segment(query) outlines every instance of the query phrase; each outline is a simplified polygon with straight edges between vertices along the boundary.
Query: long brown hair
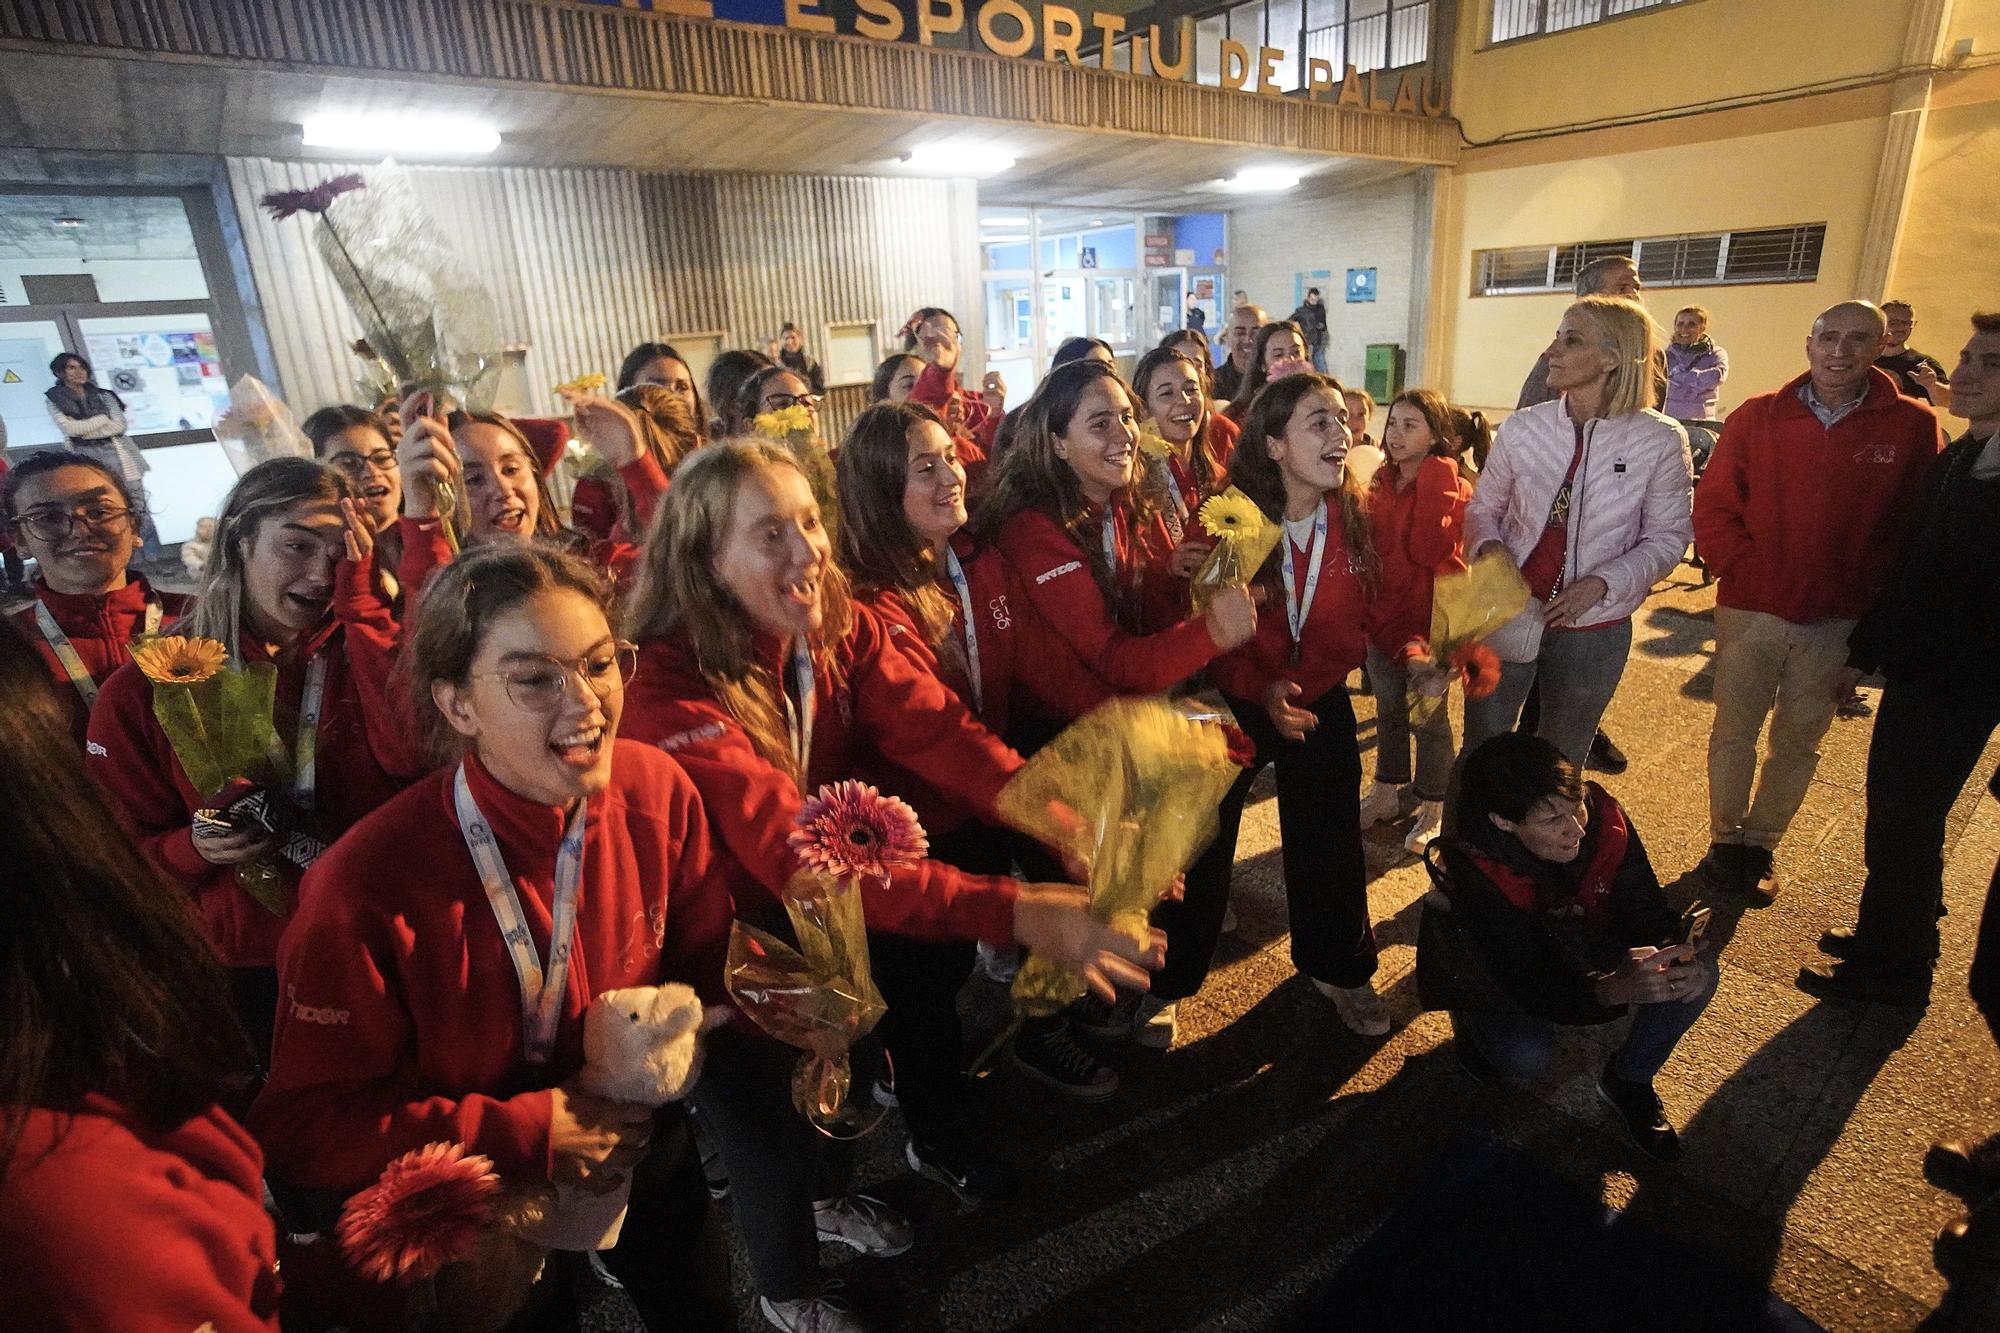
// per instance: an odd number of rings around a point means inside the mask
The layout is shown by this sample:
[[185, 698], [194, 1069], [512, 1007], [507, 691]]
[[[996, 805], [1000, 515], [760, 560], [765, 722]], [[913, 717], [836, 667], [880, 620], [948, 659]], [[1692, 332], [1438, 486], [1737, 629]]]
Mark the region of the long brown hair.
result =
[[1191, 463], [1200, 496], [1186, 497], [1190, 505], [1199, 504], [1201, 498], [1212, 492], [1219, 473], [1211, 443], [1215, 415], [1208, 399], [1208, 381], [1202, 367], [1181, 351], [1163, 346], [1146, 353], [1136, 364], [1132, 379], [1136, 407], [1142, 419], [1151, 419], [1152, 413], [1148, 398], [1150, 380], [1161, 370], [1179, 361], [1194, 373], [1203, 397], [1202, 417], [1191, 441]]
[[0, 624], [0, 804], [0, 907], [8, 926], [0, 935], [0, 1176], [5, 1174], [29, 1110], [73, 1106], [90, 1092], [105, 1093], [160, 1130], [176, 1126], [246, 1083], [254, 1061], [230, 999], [222, 969], [183, 893], [172, 887], [122, 828], [98, 784], [89, 777], [49, 674], [32, 646], [11, 624]]
[[[333, 441], [350, 429], [367, 429], [378, 434], [392, 454], [398, 445], [397, 434], [386, 417], [374, 410], [345, 403], [322, 407], [306, 417], [299, 427], [312, 446], [315, 459], [325, 463]], [[393, 523], [375, 534], [374, 568], [392, 577], [402, 559], [402, 538], [399, 525]], [[401, 486], [400, 464], [397, 464], [397, 484], [400, 495]]]
[[1398, 393], [1388, 405], [1391, 412], [1397, 405], [1406, 405], [1417, 411], [1424, 419], [1432, 435], [1432, 442], [1427, 454], [1456, 460], [1461, 448], [1454, 411], [1440, 394], [1427, 388], [1411, 388]]
[[[1104, 555], [1098, 533], [1089, 530], [1088, 502], [1072, 466], [1055, 452], [1057, 439], [1068, 431], [1088, 388], [1105, 379], [1131, 399], [1133, 395], [1114, 367], [1090, 357], [1052, 370], [1020, 411], [1014, 437], [999, 462], [988, 471], [985, 495], [971, 524], [974, 537], [990, 543], [1015, 514], [1037, 509], [1055, 520], [1075, 542], [1116, 617], [1125, 622], [1135, 621], [1144, 564], [1136, 561], [1131, 588], [1124, 588]], [[1135, 535], [1154, 512], [1153, 504], [1141, 486], [1128, 484], [1113, 495], [1109, 505], [1123, 508]]]
[[[754, 473], [787, 468], [811, 483], [793, 455], [781, 446], [755, 439], [713, 444], [683, 463], [649, 530], [626, 613], [633, 636], [642, 640], [681, 637], [690, 645], [699, 672], [724, 708], [742, 725], [760, 755], [803, 783], [806, 775], [798, 773], [780, 703], [780, 682], [755, 656], [752, 627], [744, 610], [714, 573], [714, 559], [728, 533], [740, 484]], [[835, 561], [828, 561], [821, 579], [822, 626], [809, 645], [818, 671], [829, 677], [839, 672], [835, 649], [845, 638], [854, 620], [847, 579]]]
[[[1344, 410], [1344, 389], [1333, 376], [1303, 371], [1269, 382], [1248, 405], [1241, 437], [1231, 463], [1231, 483], [1255, 501], [1273, 522], [1282, 522], [1285, 500], [1284, 478], [1276, 460], [1270, 458], [1267, 439], [1282, 438], [1298, 406], [1312, 391], [1327, 391]], [[1373, 542], [1365, 495], [1354, 472], [1344, 467], [1336, 504], [1343, 543], [1367, 593], [1372, 597], [1379, 584], [1380, 564]]]
[[[446, 424], [456, 443], [457, 433], [469, 424], [483, 424], [500, 430], [517, 444], [525, 457], [534, 477], [538, 502], [534, 536], [552, 540], [567, 548], [577, 544], [575, 537], [562, 523], [540, 463], [540, 457], [530, 440], [512, 420], [497, 412], [459, 410], [449, 414]], [[469, 533], [469, 496], [465, 495], [466, 487], [459, 485], [457, 518], [460, 533]]]
[[1265, 363], [1266, 350], [1270, 341], [1281, 333], [1289, 332], [1297, 336], [1303, 346], [1310, 347], [1300, 326], [1291, 320], [1268, 322], [1260, 328], [1255, 340], [1250, 366], [1243, 376], [1236, 398], [1232, 400], [1229, 415], [1240, 424], [1246, 423], [1250, 400], [1268, 383], [1268, 373]]
[[938, 553], [918, 537], [902, 511], [909, 475], [909, 440], [912, 430], [927, 422], [943, 428], [943, 422], [928, 405], [884, 401], [870, 406], [856, 417], [841, 447], [837, 461], [838, 493], [841, 515], [837, 546], [841, 562], [858, 586], [897, 590], [918, 620], [933, 648], [943, 644], [953, 633], [953, 607], [938, 582]]
[[665, 359], [678, 362], [688, 377], [694, 400], [692, 409], [698, 432], [704, 439], [708, 424], [708, 410], [703, 398], [701, 385], [696, 381], [688, 360], [671, 345], [663, 342], [647, 342], [636, 345], [622, 361], [614, 389], [621, 395], [639, 383], [637, 376], [651, 361]]
[[174, 627], [177, 633], [214, 639], [224, 644], [234, 662], [240, 663], [240, 636], [246, 617], [247, 548], [254, 542], [263, 523], [297, 505], [311, 503], [337, 504], [355, 494], [344, 475], [330, 466], [298, 457], [281, 457], [262, 462], [241, 476], [225, 499], [208, 556], [190, 607]]

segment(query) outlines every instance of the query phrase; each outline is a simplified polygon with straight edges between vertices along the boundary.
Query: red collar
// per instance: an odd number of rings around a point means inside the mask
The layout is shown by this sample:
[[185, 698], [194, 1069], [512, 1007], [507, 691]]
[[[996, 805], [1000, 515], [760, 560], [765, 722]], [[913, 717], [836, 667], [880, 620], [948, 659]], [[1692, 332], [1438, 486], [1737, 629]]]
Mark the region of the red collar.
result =
[[57, 622], [67, 630], [73, 626], [84, 628], [93, 627], [106, 617], [121, 613], [138, 615], [155, 595], [142, 576], [132, 575], [124, 587], [108, 593], [94, 594], [66, 594], [55, 591], [38, 577], [33, 585], [36, 598], [48, 607]]
[[[468, 754], [464, 760], [469, 787], [480, 812], [493, 830], [509, 870], [538, 884], [551, 878], [558, 849], [567, 825], [567, 811], [561, 807], [550, 807], [517, 794], [494, 778], [475, 754]], [[447, 807], [451, 806], [451, 784], [448, 777], [444, 788]], [[591, 805], [597, 805], [600, 798], [592, 798]]]

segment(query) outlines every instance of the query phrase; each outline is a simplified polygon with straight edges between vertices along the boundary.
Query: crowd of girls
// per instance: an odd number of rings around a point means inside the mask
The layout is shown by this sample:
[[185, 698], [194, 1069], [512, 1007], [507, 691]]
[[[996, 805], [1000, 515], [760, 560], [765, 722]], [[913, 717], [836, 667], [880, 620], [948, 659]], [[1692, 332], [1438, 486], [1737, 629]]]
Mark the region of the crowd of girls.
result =
[[[7, 480], [4, 517], [42, 575], [0, 649], [0, 672], [35, 677], [37, 699], [0, 726], [40, 730], [8, 748], [0, 785], [25, 812], [54, 799], [88, 854], [9, 836], [8, 884], [53, 875], [58, 889], [18, 908], [30, 1020], [100, 986], [40, 1054], [6, 1061], [10, 1143], [43, 1144], [47, 1109], [80, 1106], [103, 1130], [75, 1147], [79, 1171], [117, 1174], [119, 1145], [140, 1138], [123, 1178], [137, 1189], [163, 1152], [213, 1167], [204, 1287], [176, 1310], [221, 1329], [270, 1326], [273, 1226], [249, 1199], [262, 1163], [292, 1241], [285, 1300], [296, 1327], [368, 1322], [384, 1297], [323, 1260], [333, 1210], [401, 1153], [444, 1139], [490, 1158], [510, 1183], [584, 1187], [633, 1176], [623, 1239], [603, 1257], [483, 1252], [453, 1298], [496, 1304], [521, 1327], [550, 1327], [608, 1271], [652, 1327], [732, 1327], [726, 1264], [707, 1200], [723, 1179], [765, 1320], [783, 1329], [867, 1327], [824, 1282], [820, 1241], [891, 1256], [913, 1243], [904, 1217], [847, 1185], [851, 1153], [795, 1113], [787, 1086], [794, 1054], [728, 1013], [721, 966], [732, 917], [784, 932], [783, 900], [803, 866], [787, 838], [806, 799], [829, 782], [859, 777], [913, 804], [930, 836], [930, 857], [862, 887], [875, 974], [890, 1007], [856, 1075], [904, 1111], [909, 1166], [974, 1204], [1033, 1187], [964, 1114], [966, 1041], [954, 1000], [980, 948], [1001, 966], [1025, 948], [1082, 975], [1091, 994], [1066, 1014], [1025, 1024], [1010, 1057], [1032, 1080], [1078, 1101], [1112, 1096], [1118, 1075], [1080, 1034], [1171, 1045], [1178, 1001], [1200, 991], [1222, 933], [1240, 818], [1255, 775], [1274, 766], [1294, 961], [1355, 1033], [1384, 1034], [1361, 830], [1414, 806], [1413, 851], [1434, 837], [1453, 755], [1444, 709], [1410, 733], [1410, 642], [1428, 631], [1433, 581], [1465, 565], [1466, 531], [1542, 570], [1546, 502], [1495, 444], [1496, 499], [1471, 487], [1478, 426], [1423, 390], [1389, 403], [1380, 470], [1365, 478], [1349, 462], [1367, 426], [1341, 382], [1310, 370], [1296, 325], [1266, 325], [1235, 401], [1215, 400], [1206, 342], [1183, 332], [1140, 358], [1128, 383], [1101, 342], [1071, 340], [1032, 396], [1009, 412], [999, 376], [965, 386], [957, 320], [932, 307], [916, 313], [844, 440], [819, 440], [817, 392], [798, 370], [746, 350], [716, 357], [702, 385], [671, 345], [635, 347], [609, 396], [576, 390], [566, 424], [442, 409], [423, 393], [396, 404], [396, 418], [337, 405], [306, 420], [315, 456], [253, 467], [227, 497], [200, 585], [185, 606], [127, 573], [140, 517], [118, 470], [74, 453], [31, 458]], [[1135, 943], [1090, 917], [1076, 867], [1006, 823], [997, 797], [1031, 752], [1107, 698], [1165, 693], [1218, 695], [1241, 732], [1219, 834]], [[161, 629], [216, 640], [232, 664], [271, 664], [278, 743], [257, 775], [280, 831], [217, 814], [184, 774], [127, 644]], [[595, 1098], [579, 1087], [584, 1007], [605, 989], [681, 980], [722, 1012], [691, 1100], [657, 1111]], [[1542, 669], [1602, 655], [1551, 652], [1559, 632], [1591, 630], [1645, 588], [1655, 534], [1638, 518], [1620, 543], [1595, 516], [1578, 549], [1557, 553]], [[1579, 432], [1639, 436], [1624, 302], [1574, 307], [1551, 358]], [[1188, 581], [1212, 545], [1201, 504], [1233, 485], [1284, 534], [1248, 588], [1223, 587], [1195, 614]], [[1377, 781], [1366, 796], [1347, 679], [1365, 669], [1379, 702]], [[566, 524], [546, 480], [572, 429], [598, 457]], [[60, 1226], [10, 1175], [4, 1217]], [[151, 1217], [163, 1245], [194, 1225], [169, 1208]], [[1544, 730], [1589, 730], [1551, 699]], [[285, 830], [307, 829], [329, 848], [302, 855]], [[169, 912], [166, 882], [198, 910]]]

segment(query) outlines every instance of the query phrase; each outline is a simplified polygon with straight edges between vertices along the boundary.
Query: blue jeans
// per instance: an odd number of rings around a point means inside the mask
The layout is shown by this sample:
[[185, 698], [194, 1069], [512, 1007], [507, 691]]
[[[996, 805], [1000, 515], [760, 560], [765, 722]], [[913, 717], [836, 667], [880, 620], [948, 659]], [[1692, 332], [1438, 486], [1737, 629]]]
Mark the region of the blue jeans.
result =
[[[1539, 1076], [1551, 1062], [1557, 1040], [1558, 1024], [1520, 1011], [1454, 1011], [1449, 1012], [1455, 1040], [1469, 1041], [1481, 1056], [1510, 1079], [1526, 1081]], [[1707, 986], [1690, 999], [1630, 1005], [1630, 1028], [1623, 1043], [1608, 1067], [1615, 1077], [1631, 1082], [1650, 1083], [1664, 1065], [1682, 1036], [1695, 1024], [1713, 998], [1720, 971], [1710, 963]]]
[[1501, 680], [1494, 693], [1482, 700], [1466, 699], [1463, 753], [1468, 754], [1492, 737], [1514, 729], [1530, 687], [1540, 678], [1541, 712], [1536, 734], [1555, 745], [1579, 770], [1583, 768], [1599, 723], [1620, 681], [1629, 653], [1633, 630], [1629, 618], [1614, 625], [1583, 631], [1544, 632], [1537, 660], [1525, 663], [1504, 662]]
[[1446, 798], [1454, 756], [1449, 708], [1441, 703], [1424, 723], [1413, 727], [1409, 718], [1408, 674], [1399, 661], [1370, 644], [1367, 650], [1367, 676], [1375, 695], [1377, 713], [1376, 782], [1401, 786], [1411, 781], [1411, 737], [1415, 739], [1415, 788], [1420, 800], [1441, 802]]
[[1324, 345], [1311, 349], [1310, 358], [1315, 370], [1320, 373], [1326, 373], [1326, 357]]

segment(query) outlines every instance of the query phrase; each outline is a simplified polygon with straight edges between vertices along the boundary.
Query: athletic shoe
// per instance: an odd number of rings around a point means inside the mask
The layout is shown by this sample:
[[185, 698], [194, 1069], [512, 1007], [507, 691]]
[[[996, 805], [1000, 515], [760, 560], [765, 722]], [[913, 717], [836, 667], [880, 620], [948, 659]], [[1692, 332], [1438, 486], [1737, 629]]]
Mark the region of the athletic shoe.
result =
[[1332, 1001], [1343, 1023], [1358, 1035], [1371, 1037], [1385, 1035], [1390, 1031], [1391, 1023], [1382, 999], [1368, 982], [1355, 987], [1341, 987], [1314, 979], [1312, 985], [1322, 994]]
[[1841, 702], [1837, 708], [1837, 715], [1842, 718], [1856, 719], [1870, 717], [1874, 712], [1872, 705], [1865, 696], [1857, 695]]
[[1802, 966], [1796, 980], [1798, 988], [1818, 998], [1885, 1004], [1896, 1007], [1922, 1009], [1929, 1005], [1933, 975], [1926, 969], [1886, 969], [1862, 959], [1836, 960], [1830, 962], [1816, 961]]
[[1013, 1040], [1012, 1058], [1017, 1068], [1063, 1095], [1081, 1102], [1099, 1102], [1114, 1095], [1120, 1083], [1116, 1072], [1098, 1060], [1069, 1034], [1067, 1023], [1060, 1017], [1026, 1023]]
[[839, 1297], [823, 1293], [816, 1297], [787, 1301], [775, 1301], [760, 1297], [758, 1303], [760, 1312], [768, 1324], [787, 1333], [873, 1333], [872, 1326], [862, 1320], [851, 1304]]
[[1405, 850], [1421, 858], [1429, 845], [1441, 833], [1442, 813], [1442, 802], [1425, 800], [1420, 803], [1414, 824], [1404, 840]]
[[1744, 862], [1737, 890], [1755, 906], [1766, 906], [1774, 901], [1780, 890], [1780, 882], [1775, 870], [1775, 858], [1772, 849], [1746, 844], [1743, 849]]
[[1612, 775], [1623, 773], [1628, 768], [1628, 759], [1624, 753], [1601, 728], [1595, 733], [1586, 761], [1586, 767]]
[[871, 1257], [885, 1258], [898, 1256], [908, 1251], [914, 1243], [914, 1230], [906, 1218], [881, 1200], [865, 1194], [853, 1193], [830, 1200], [815, 1202], [814, 1215], [819, 1241], [845, 1245]]
[[1165, 1050], [1172, 1048], [1177, 1033], [1176, 1002], [1160, 1000], [1148, 994], [1141, 999], [1136, 1015], [1132, 1036], [1136, 1044], [1146, 1049]]
[[1359, 820], [1361, 829], [1365, 830], [1380, 822], [1396, 820], [1401, 812], [1401, 794], [1398, 786], [1377, 781], [1370, 788], [1361, 802]]
[[918, 1174], [944, 1185], [964, 1202], [976, 1205], [987, 1201], [1008, 1198], [1019, 1190], [1019, 1176], [1011, 1167], [956, 1130], [950, 1128], [909, 1139], [904, 1156], [910, 1168]]
[[872, 1097], [876, 1104], [885, 1108], [897, 1108], [900, 1104], [894, 1081], [888, 1071], [885, 1070], [877, 1074], [872, 1087]]
[[1140, 997], [1140, 992], [1120, 990], [1116, 1001], [1106, 1002], [1094, 993], [1087, 993], [1069, 1009], [1069, 1020], [1079, 1034], [1093, 1039], [1107, 1041], [1125, 1041], [1131, 1038]]
[[1681, 1152], [1676, 1130], [1666, 1118], [1663, 1106], [1650, 1081], [1638, 1082], [1620, 1078], [1612, 1072], [1611, 1061], [1607, 1061], [1597, 1083], [1600, 1096], [1618, 1114], [1634, 1143], [1649, 1155], [1663, 1162], [1678, 1161]]

